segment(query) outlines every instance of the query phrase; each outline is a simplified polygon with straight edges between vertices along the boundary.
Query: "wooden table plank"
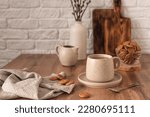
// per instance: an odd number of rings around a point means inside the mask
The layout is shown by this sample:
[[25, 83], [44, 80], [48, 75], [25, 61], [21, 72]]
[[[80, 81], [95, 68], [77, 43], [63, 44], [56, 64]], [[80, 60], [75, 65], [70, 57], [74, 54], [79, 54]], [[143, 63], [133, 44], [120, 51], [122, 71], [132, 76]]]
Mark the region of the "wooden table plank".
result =
[[11, 62], [4, 67], [4, 68], [11, 69], [20, 69], [27, 68], [31, 71], [37, 72], [38, 73], [43, 76], [46, 76], [51, 74], [52, 73], [58, 73], [62, 71], [66, 72], [68, 76], [69, 79], [73, 79], [75, 82], [76, 86], [74, 90], [70, 95], [66, 94], [64, 94], [58, 97], [57, 97], [53, 99], [60, 100], [80, 100], [79, 96], [78, 95], [80, 91], [84, 90], [88, 91], [91, 95], [91, 97], [87, 99], [92, 100], [141, 100], [150, 99], [150, 55], [142, 55], [141, 61], [142, 67], [141, 71], [131, 72], [125, 72], [119, 71], [122, 76], [123, 76], [123, 80], [121, 84], [120, 85], [121, 87], [126, 86], [130, 84], [136, 82], [138, 82], [142, 85], [139, 87], [137, 87], [123, 91], [120, 93], [116, 93], [112, 92], [107, 89], [99, 89], [89, 88], [80, 84], [77, 78], [80, 73], [85, 72], [86, 64], [86, 60], [82, 61], [78, 61], [78, 62], [75, 66], [71, 67], [65, 67], [61, 65], [57, 56], [55, 55], [33, 55], [28, 54], [24, 55], [21, 55]]

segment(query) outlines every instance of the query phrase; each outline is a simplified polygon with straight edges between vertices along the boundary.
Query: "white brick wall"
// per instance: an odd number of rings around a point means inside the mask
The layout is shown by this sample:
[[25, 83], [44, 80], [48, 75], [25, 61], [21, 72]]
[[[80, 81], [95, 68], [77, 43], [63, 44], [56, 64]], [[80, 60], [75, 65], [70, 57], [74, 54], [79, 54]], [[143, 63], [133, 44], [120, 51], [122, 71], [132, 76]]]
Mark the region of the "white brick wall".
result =
[[0, 41], [0, 48], [1, 50], [6, 48], [6, 44], [5, 41]]
[[30, 8], [39, 7], [40, 5], [40, 0], [10, 0], [10, 6], [13, 8]]
[[37, 29], [38, 27], [38, 20], [22, 20], [18, 19], [20, 20], [16, 19], [18, 20], [14, 19], [9, 19], [7, 20], [8, 22], [8, 28], [13, 29]]
[[144, 3], [143, 0], [137, 0], [137, 6], [142, 7], [149, 7], [150, 5], [150, 1], [148, 0], [144, 0]]
[[41, 28], [45, 29], [52, 28], [68, 28], [68, 23], [66, 19], [52, 19], [48, 20], [41, 20], [39, 21], [40, 27]]
[[29, 12], [30, 14], [29, 9], [15, 9], [9, 8], [7, 9], [0, 9], [0, 18], [6, 18], [4, 19], [9, 18], [16, 18], [14, 19], [19, 18], [29, 18]]
[[37, 8], [35, 9], [31, 9], [31, 12], [30, 17], [33, 18], [37, 19], [44, 18], [58, 18], [60, 15], [60, 10], [59, 9], [51, 8]]
[[0, 30], [0, 39], [2, 40], [9, 39], [7, 40], [12, 39], [27, 39], [28, 37], [28, 31], [23, 30], [9, 29], [4, 29]]
[[8, 8], [9, 6], [9, 0], [0, 0], [0, 8]]
[[[62, 43], [67, 44], [69, 39], [69, 30], [70, 26], [74, 23], [74, 19], [71, 13], [72, 11], [70, 0], [0, 0], [0, 68], [16, 57], [22, 53], [55, 53], [55, 47], [58, 43]], [[131, 18], [132, 22], [132, 35], [133, 39], [137, 40], [143, 49], [143, 53], [150, 53], [150, 0], [123, 0], [123, 11], [122, 9], [124, 15]], [[92, 41], [93, 37], [92, 36], [92, 10], [96, 8], [112, 8], [112, 0], [92, 0], [92, 2], [88, 8], [85, 14], [83, 19], [83, 23], [89, 30], [88, 48], [88, 52], [92, 52]]]
[[20, 52], [15, 50], [7, 50], [3, 51], [5, 50], [0, 50], [0, 55], [1, 59], [9, 60], [14, 58], [20, 54]]
[[70, 0], [41, 0], [42, 7], [45, 8], [61, 8], [62, 7], [63, 8], [72, 6], [71, 5], [69, 1]]
[[26, 50], [30, 49], [34, 49], [34, 41], [33, 41], [29, 40], [31, 41], [27, 40], [22, 40], [20, 41], [16, 40], [18, 41], [14, 40], [12, 41], [11, 39], [11, 41], [7, 41], [7, 49], [12, 50], [24, 50], [28, 49]]
[[29, 39], [33, 40], [31, 39], [37, 39], [41, 40], [46, 39], [55, 40], [53, 39], [58, 39], [58, 30], [54, 29], [48, 29], [42, 30], [44, 29], [41, 29], [37, 30], [33, 30], [29, 31], [28, 35], [29, 33]]
[[6, 28], [7, 27], [7, 23], [5, 19], [0, 19], [0, 28]]

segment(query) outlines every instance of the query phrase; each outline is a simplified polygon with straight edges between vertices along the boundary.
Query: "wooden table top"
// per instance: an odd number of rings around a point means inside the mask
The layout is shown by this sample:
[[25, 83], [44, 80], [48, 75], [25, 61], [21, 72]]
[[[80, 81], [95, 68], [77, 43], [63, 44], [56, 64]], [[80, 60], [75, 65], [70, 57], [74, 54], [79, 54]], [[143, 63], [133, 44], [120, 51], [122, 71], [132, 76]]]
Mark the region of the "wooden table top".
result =
[[150, 99], [150, 55], [142, 55], [141, 61], [142, 67], [143, 68], [139, 71], [133, 72], [125, 72], [119, 71], [122, 76], [123, 76], [123, 80], [119, 87], [123, 87], [135, 82], [139, 82], [141, 85], [142, 86], [132, 88], [132, 89], [125, 90], [119, 93], [115, 93], [110, 91], [107, 89], [99, 89], [89, 88], [79, 83], [79, 81], [77, 79], [78, 75], [83, 72], [85, 72], [86, 62], [86, 60], [82, 61], [77, 61], [79, 62], [75, 65], [77, 66], [69, 67], [65, 67], [61, 65], [57, 56], [55, 55], [38, 55], [28, 54], [24, 55], [21, 55], [5, 66], [4, 68], [11, 69], [20, 69], [27, 68], [31, 71], [37, 72], [38, 73], [43, 76], [46, 76], [51, 74], [52, 73], [58, 73], [62, 71], [66, 72], [67, 74], [71, 75], [69, 78], [74, 80], [76, 85], [76, 86], [72, 93], [68, 95], [69, 94], [64, 94], [58, 97], [52, 99], [61, 100], [78, 100], [82, 99], [78, 96], [79, 92], [84, 91], [90, 92], [91, 96], [88, 100], [143, 100]]

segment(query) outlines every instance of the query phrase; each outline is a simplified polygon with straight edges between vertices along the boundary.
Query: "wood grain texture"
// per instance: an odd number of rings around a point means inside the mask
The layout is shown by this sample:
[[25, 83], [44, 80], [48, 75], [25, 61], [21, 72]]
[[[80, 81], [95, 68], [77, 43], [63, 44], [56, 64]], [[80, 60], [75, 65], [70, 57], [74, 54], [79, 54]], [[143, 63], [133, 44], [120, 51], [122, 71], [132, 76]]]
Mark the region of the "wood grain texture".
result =
[[91, 95], [91, 97], [87, 99], [92, 100], [141, 100], [150, 99], [150, 55], [142, 55], [141, 61], [142, 67], [143, 68], [139, 71], [135, 72], [121, 72], [120, 70], [120, 74], [123, 76], [123, 80], [119, 87], [123, 87], [135, 82], [138, 82], [142, 85], [139, 87], [137, 87], [123, 91], [120, 93], [114, 93], [110, 91], [107, 89], [99, 89], [89, 88], [79, 83], [79, 81], [77, 79], [78, 75], [83, 72], [85, 72], [86, 64], [86, 60], [82, 61], [78, 61], [78, 62], [75, 66], [69, 67], [65, 67], [61, 65], [57, 56], [55, 55], [21, 55], [4, 67], [4, 68], [11, 69], [20, 69], [27, 68], [31, 71], [37, 72], [43, 76], [46, 76], [51, 74], [52, 73], [58, 73], [62, 71], [66, 72], [68, 76], [69, 79], [73, 79], [75, 82], [76, 86], [74, 90], [70, 95], [66, 94], [64, 94], [58, 97], [54, 98], [54, 100], [81, 100], [83, 99], [78, 96], [80, 91], [86, 91], [90, 93]]
[[114, 0], [114, 9], [97, 9], [93, 11], [93, 25], [94, 43], [94, 53], [103, 53], [108, 54], [114, 56], [116, 55], [115, 49], [121, 44], [126, 41], [131, 40], [131, 20], [128, 18], [122, 16], [121, 13], [121, 0]]
[[126, 41], [132, 40], [131, 39], [131, 23], [130, 19], [126, 18], [119, 18], [118, 20], [118, 18], [114, 16], [114, 17], [107, 19], [105, 19], [104, 24], [104, 52], [107, 54], [114, 56], [116, 55], [115, 49], [121, 44]]
[[96, 54], [100, 53], [104, 53], [104, 22], [106, 18], [111, 18], [113, 15], [113, 9], [96, 9], [94, 10], [93, 11], [93, 28], [94, 44], [94, 53]]

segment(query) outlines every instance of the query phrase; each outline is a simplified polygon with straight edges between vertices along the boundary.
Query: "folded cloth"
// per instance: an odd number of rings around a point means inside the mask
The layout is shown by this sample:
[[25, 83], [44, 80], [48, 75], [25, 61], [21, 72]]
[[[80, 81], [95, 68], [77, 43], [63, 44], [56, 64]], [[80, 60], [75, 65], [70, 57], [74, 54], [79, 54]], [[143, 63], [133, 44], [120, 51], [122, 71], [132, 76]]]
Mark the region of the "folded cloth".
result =
[[50, 76], [43, 78], [38, 74], [34, 72], [29, 72], [25, 70], [9, 69], [0, 69], [0, 99], [13, 99], [20, 98], [37, 99], [35, 100], [42, 99], [48, 99], [56, 97], [64, 93], [66, 93], [70, 94], [72, 91], [75, 85], [74, 84], [67, 86], [59, 84], [58, 81], [52, 81], [50, 80]]

